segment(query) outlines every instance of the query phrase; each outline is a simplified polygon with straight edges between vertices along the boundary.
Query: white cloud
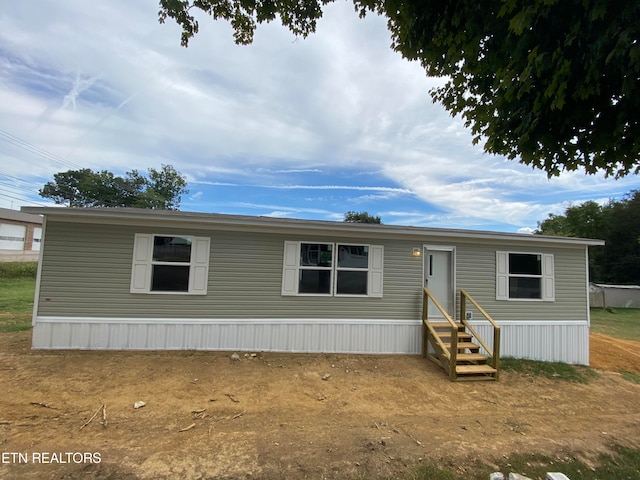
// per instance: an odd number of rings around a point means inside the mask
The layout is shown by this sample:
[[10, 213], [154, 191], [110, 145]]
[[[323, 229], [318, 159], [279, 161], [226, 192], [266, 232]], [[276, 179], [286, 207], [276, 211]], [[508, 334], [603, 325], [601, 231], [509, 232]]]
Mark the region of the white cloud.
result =
[[329, 4], [315, 34], [298, 40], [276, 22], [258, 27], [253, 46], [235, 46], [229, 25], [200, 16], [200, 32], [186, 49], [179, 46], [180, 29], [170, 21], [161, 26], [157, 21], [158, 0], [104, 2], [89, 6], [82, 0], [41, 0], [36, 8], [31, 2], [9, 2], [0, 13], [0, 129], [48, 153], [38, 152], [0, 140], [0, 173], [26, 181], [18, 191], [0, 183], [0, 207], [16, 201], [1, 194], [38, 201], [37, 189], [57, 171], [80, 167], [122, 172], [170, 164], [186, 175], [190, 186], [198, 191], [182, 201], [191, 208], [237, 210], [265, 214], [338, 219], [354, 206], [381, 214], [385, 223], [513, 229], [532, 228], [550, 212], [560, 213], [567, 203], [620, 195], [639, 185], [635, 176], [619, 181], [572, 172], [550, 180], [539, 171], [486, 154], [471, 144], [471, 135], [459, 119], [452, 119], [443, 108], [432, 103], [427, 91], [443, 81], [426, 78], [419, 64], [405, 61], [391, 49], [385, 19], [372, 15], [361, 21], [347, 1]]

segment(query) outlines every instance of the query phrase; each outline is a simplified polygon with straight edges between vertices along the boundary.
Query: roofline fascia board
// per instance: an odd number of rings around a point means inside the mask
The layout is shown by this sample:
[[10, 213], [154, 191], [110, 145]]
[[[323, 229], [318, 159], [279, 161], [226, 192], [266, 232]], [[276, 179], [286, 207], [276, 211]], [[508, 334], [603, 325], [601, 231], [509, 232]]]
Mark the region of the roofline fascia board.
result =
[[55, 217], [59, 220], [86, 223], [98, 220], [102, 223], [144, 225], [162, 227], [169, 223], [175, 223], [196, 228], [202, 228], [210, 225], [238, 231], [258, 230], [268, 232], [322, 232], [326, 234], [378, 238], [391, 237], [403, 237], [419, 240], [427, 237], [449, 239], [453, 238], [498, 241], [502, 242], [519, 241], [535, 244], [549, 244], [569, 246], [592, 246], [605, 245], [603, 240], [568, 237], [558, 237], [500, 232], [388, 225], [324, 221], [320, 220], [285, 219], [270, 217], [233, 215], [227, 214], [122, 208], [79, 208], [57, 207], [22, 207], [23, 212]]

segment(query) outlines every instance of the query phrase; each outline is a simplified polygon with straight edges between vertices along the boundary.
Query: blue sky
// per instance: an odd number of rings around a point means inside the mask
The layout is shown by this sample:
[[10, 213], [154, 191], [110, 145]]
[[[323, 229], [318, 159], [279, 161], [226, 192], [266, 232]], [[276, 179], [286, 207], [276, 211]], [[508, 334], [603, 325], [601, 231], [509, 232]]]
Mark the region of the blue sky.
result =
[[48, 203], [36, 193], [57, 172], [79, 168], [106, 169], [117, 174], [170, 164], [187, 177], [190, 193], [182, 199], [181, 210], [331, 220], [341, 220], [345, 211], [368, 211], [390, 224], [528, 232], [550, 213], [562, 213], [568, 204], [617, 198], [640, 186], [637, 175], [617, 180], [571, 172], [549, 180], [544, 173], [481, 151], [460, 119], [452, 118], [440, 105], [432, 103], [428, 91], [443, 80], [427, 78], [418, 64], [405, 61], [391, 50], [385, 19], [371, 15], [361, 21], [347, 1], [328, 6], [315, 34], [305, 39], [295, 37], [277, 23], [259, 26], [252, 46], [235, 46], [230, 26], [201, 17], [200, 32], [186, 49], [180, 46], [180, 31], [177, 25], [157, 23], [157, 0], [91, 2], [76, 0], [7, 2], [0, 12], [0, 208]]

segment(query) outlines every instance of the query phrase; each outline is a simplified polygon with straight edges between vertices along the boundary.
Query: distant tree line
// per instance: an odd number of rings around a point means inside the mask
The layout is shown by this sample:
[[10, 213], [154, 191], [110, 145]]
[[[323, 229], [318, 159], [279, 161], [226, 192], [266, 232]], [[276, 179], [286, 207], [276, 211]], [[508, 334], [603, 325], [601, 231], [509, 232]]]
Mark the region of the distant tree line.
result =
[[366, 212], [361, 212], [349, 211], [344, 214], [344, 222], [353, 223], [362, 223], [377, 224], [381, 224], [381, 218], [378, 216], [374, 216], [365, 211]]
[[625, 284], [640, 285], [640, 191], [634, 189], [620, 201], [611, 200], [603, 206], [591, 200], [576, 206], [569, 206], [563, 215], [550, 214], [546, 220], [539, 222], [535, 234], [554, 235], [602, 239], [607, 243], [603, 246], [590, 248], [590, 276], [592, 281], [600, 283]]
[[170, 165], [162, 165], [160, 171], [149, 167], [147, 176], [142, 175], [139, 171], [135, 170], [128, 172], [123, 176], [116, 176], [111, 172], [104, 170], [95, 172], [90, 169], [72, 170], [55, 174], [53, 182], [47, 182], [39, 192], [40, 196], [51, 199], [57, 204], [73, 207], [124, 207], [175, 210], [179, 209], [181, 195], [188, 194], [186, 179]]

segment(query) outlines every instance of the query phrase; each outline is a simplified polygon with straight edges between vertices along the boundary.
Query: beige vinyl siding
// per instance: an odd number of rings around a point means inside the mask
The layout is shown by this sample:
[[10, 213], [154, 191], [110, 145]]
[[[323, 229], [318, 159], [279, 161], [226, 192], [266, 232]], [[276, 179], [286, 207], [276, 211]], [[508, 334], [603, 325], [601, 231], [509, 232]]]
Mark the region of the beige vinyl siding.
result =
[[[53, 217], [48, 220], [44, 249], [38, 315], [46, 317], [104, 317], [139, 318], [246, 319], [293, 318], [418, 320], [421, 314], [422, 292], [422, 257], [412, 257], [412, 249], [423, 244], [456, 246], [456, 289], [465, 288], [497, 321], [585, 321], [587, 300], [585, 247], [558, 247], [502, 241], [466, 242], [447, 238], [412, 240], [344, 237], [311, 233], [282, 234], [194, 229], [173, 225], [166, 227], [143, 227], [56, 222]], [[286, 240], [293, 241], [364, 243], [384, 246], [384, 294], [382, 298], [282, 296], [283, 247]], [[154, 233], [211, 237], [209, 277], [207, 295], [197, 296], [162, 294], [133, 294], [129, 293], [135, 233]], [[555, 301], [497, 301], [495, 293], [496, 250], [553, 254], [555, 266]], [[474, 319], [481, 318], [474, 312]]]
[[[158, 228], [70, 223], [48, 219], [39, 300], [38, 315], [46, 317], [200, 318], [309, 318], [414, 320], [420, 317], [422, 260], [410, 255], [417, 242], [374, 240], [366, 242], [384, 245], [384, 298], [290, 297], [281, 295], [281, 283], [284, 240], [341, 242], [354, 243], [353, 238], [317, 235], [297, 235], [235, 232], [184, 228], [176, 226]], [[211, 237], [209, 280], [207, 296], [149, 294], [133, 294], [129, 293], [134, 237], [135, 233], [152, 233]]]
[[[512, 243], [486, 244], [470, 244], [462, 243], [457, 246], [457, 289], [463, 288], [472, 295], [495, 320], [502, 321], [528, 320], [583, 321], [587, 319], [586, 304], [586, 263], [584, 247], [570, 248], [552, 248]], [[496, 300], [496, 250], [529, 253], [554, 254], [555, 301], [525, 300]], [[478, 315], [474, 312], [474, 319], [480, 319]], [[457, 299], [459, 309], [459, 295]]]

